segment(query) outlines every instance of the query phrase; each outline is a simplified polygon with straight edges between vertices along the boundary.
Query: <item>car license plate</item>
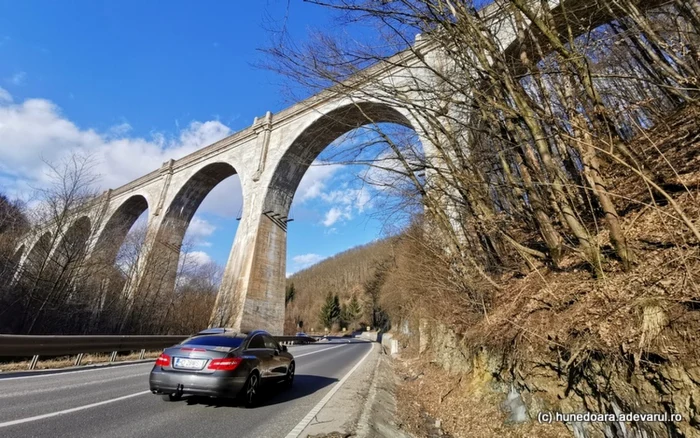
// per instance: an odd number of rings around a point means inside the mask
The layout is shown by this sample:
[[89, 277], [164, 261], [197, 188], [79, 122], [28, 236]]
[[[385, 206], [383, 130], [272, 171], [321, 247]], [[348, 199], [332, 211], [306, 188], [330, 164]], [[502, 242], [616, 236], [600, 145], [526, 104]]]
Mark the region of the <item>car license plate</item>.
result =
[[174, 363], [175, 368], [192, 369], [201, 369], [206, 361], [206, 360], [199, 359], [179, 358], [175, 358]]

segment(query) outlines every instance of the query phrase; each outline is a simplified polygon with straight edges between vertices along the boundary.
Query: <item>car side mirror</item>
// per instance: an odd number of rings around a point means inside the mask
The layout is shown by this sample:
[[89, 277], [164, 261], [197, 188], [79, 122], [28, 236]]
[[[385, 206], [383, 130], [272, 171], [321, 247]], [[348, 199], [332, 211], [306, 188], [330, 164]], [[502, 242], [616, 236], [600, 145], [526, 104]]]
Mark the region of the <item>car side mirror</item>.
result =
[[287, 346], [286, 345], [282, 345], [281, 348], [283, 352], [287, 352], [288, 350]]

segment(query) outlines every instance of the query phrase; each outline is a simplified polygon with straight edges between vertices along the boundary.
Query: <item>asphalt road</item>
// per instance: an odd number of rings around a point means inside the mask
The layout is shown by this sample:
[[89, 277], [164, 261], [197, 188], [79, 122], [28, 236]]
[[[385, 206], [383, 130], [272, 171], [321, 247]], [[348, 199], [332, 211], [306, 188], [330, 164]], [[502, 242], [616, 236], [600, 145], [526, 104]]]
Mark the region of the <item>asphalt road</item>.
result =
[[99, 369], [13, 378], [0, 376], [0, 437], [194, 437], [211, 436], [262, 437], [285, 437], [316, 405], [365, 355], [372, 348], [370, 343], [357, 341], [337, 340], [311, 345], [289, 347], [297, 363], [294, 386], [287, 390], [273, 384], [264, 393], [259, 407], [247, 409], [232, 402], [222, 402], [207, 398], [187, 398], [178, 402], [166, 402], [148, 391], [148, 376], [153, 363], [118, 366]]

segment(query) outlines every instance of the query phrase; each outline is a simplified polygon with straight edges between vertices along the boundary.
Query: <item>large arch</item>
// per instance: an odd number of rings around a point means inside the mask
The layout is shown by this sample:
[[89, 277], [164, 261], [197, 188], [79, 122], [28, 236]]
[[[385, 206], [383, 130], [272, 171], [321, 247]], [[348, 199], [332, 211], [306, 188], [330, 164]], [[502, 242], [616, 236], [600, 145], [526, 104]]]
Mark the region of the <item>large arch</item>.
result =
[[53, 236], [51, 232], [47, 231], [40, 236], [30, 249], [24, 262], [21, 267], [21, 272], [18, 272], [18, 277], [25, 277], [36, 276], [44, 267], [48, 259], [51, 249]]
[[186, 232], [190, 223], [198, 208], [210, 192], [222, 181], [238, 173], [232, 165], [226, 162], [214, 162], [206, 165], [193, 174], [181, 187], [170, 202], [159, 225], [152, 236], [147, 238], [147, 254], [143, 267], [138, 270], [139, 279], [136, 294], [142, 294], [153, 292], [170, 292], [174, 290], [181, 250]]
[[21, 244], [19, 248], [15, 250], [15, 251], [9, 262], [10, 262], [10, 267], [13, 271], [17, 269], [24, 254], [26, 249], [26, 244]]
[[288, 214], [293, 198], [302, 178], [312, 163], [332, 142], [351, 130], [370, 124], [393, 123], [415, 130], [415, 126], [400, 110], [380, 102], [361, 101], [348, 103], [321, 114], [308, 124], [285, 148], [281, 158], [270, 172], [269, 183], [262, 187], [263, 197], [244, 217], [247, 238], [245, 243], [234, 249], [229, 264], [231, 269], [224, 278], [210, 324], [231, 326], [241, 330], [264, 328], [273, 333], [282, 334], [285, 314], [284, 298], [287, 236], [285, 218]]
[[82, 216], [73, 221], [59, 240], [57, 245], [53, 250], [50, 258], [53, 269], [58, 269], [61, 276], [65, 273], [70, 276], [79, 266], [86, 254], [87, 248], [92, 226], [89, 216]]
[[109, 266], [113, 265], [116, 259], [119, 249], [123, 244], [129, 231], [137, 220], [149, 207], [148, 200], [142, 195], [138, 194], [130, 197], [119, 206], [109, 218], [97, 239], [92, 256], [99, 263]]
[[352, 130], [369, 124], [386, 123], [395, 123], [415, 130], [416, 128], [407, 117], [399, 110], [385, 103], [364, 101], [347, 104], [321, 115], [299, 134], [288, 147], [274, 170], [266, 195], [264, 205], [264, 211], [272, 211], [287, 214], [295, 193], [301, 180], [311, 164], [329, 144], [344, 134]]

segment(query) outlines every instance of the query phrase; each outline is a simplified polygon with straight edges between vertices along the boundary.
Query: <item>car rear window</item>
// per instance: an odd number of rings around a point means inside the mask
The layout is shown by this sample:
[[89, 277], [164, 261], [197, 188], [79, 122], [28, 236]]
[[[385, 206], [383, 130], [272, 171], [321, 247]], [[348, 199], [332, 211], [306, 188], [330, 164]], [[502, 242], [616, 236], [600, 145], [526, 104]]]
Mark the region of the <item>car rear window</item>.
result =
[[219, 346], [232, 348], [236, 348], [240, 346], [245, 338], [240, 337], [220, 336], [199, 336], [187, 340], [183, 342], [183, 345], [191, 345], [214, 346]]

